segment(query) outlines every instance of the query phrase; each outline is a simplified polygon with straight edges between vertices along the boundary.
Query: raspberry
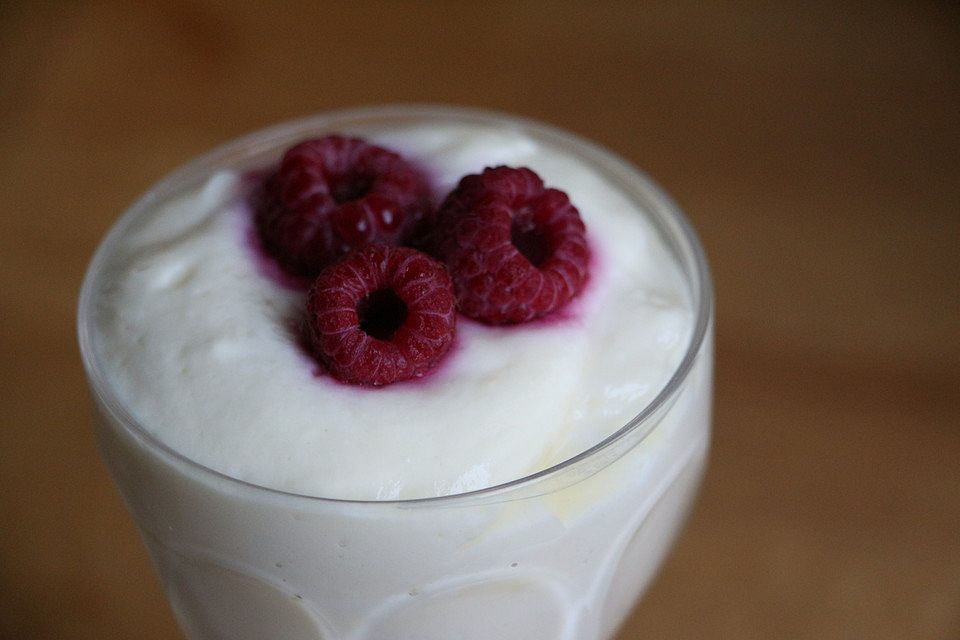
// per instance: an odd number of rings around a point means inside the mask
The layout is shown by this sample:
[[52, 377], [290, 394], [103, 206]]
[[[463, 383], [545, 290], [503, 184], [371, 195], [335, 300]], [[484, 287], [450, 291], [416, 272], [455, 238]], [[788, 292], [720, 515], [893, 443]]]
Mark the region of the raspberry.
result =
[[299, 143], [286, 152], [277, 171], [265, 180], [255, 202], [257, 227], [266, 248], [289, 272], [299, 275], [314, 276], [325, 266], [353, 248], [372, 242], [399, 244], [406, 241], [429, 208], [429, 190], [425, 177], [400, 156], [392, 151], [372, 145], [359, 138], [331, 135]]
[[335, 378], [348, 383], [377, 386], [421, 376], [434, 366], [451, 347], [455, 332], [456, 306], [451, 279], [444, 266], [429, 256], [413, 249], [376, 244], [369, 244], [350, 253], [340, 261], [324, 269], [314, 282], [307, 299], [311, 343], [316, 354]]
[[431, 243], [434, 251], [447, 265], [452, 276], [461, 311], [469, 317], [491, 324], [521, 323], [549, 314], [565, 305], [581, 291], [588, 277], [589, 250], [579, 213], [564, 192], [545, 187], [540, 177], [530, 169], [500, 166], [464, 177], [442, 205], [438, 213]]

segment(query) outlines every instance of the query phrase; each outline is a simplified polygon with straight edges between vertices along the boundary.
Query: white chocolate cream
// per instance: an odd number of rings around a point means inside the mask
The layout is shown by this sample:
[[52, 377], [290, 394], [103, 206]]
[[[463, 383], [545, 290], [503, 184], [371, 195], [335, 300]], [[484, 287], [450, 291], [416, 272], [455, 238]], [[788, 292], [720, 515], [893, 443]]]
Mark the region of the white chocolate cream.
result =
[[[79, 337], [95, 400], [99, 440], [106, 460], [149, 549], [175, 614], [189, 640], [491, 640], [609, 640], [660, 565], [696, 494], [708, 447], [712, 381], [712, 332], [709, 278], [693, 237], [674, 208], [642, 175], [602, 152], [565, 134], [503, 116], [444, 108], [389, 108], [323, 116], [240, 139], [161, 182], [119, 223], [96, 257], [81, 297]], [[436, 371], [421, 381], [374, 389], [348, 387], [322, 375], [291, 329], [303, 314], [304, 292], [282, 286], [250, 245], [252, 212], [246, 207], [244, 172], [271, 164], [295, 141], [333, 131], [354, 134], [399, 151], [431, 173], [439, 199], [465, 174], [496, 164], [529, 165], [550, 185], [567, 191], [585, 221], [594, 256], [589, 287], [559, 317], [522, 326], [493, 329], [461, 318], [456, 347]]]
[[304, 313], [305, 293], [284, 287], [265, 273], [250, 245], [252, 218], [240, 175], [223, 170], [205, 184], [143, 218], [114, 246], [102, 273], [95, 330], [98, 353], [120, 399], [147, 430], [172, 449], [205, 466], [250, 483], [294, 493], [342, 499], [378, 500], [420, 498], [462, 493], [511, 481], [550, 467], [593, 446], [628, 422], [662, 390], [685, 354], [694, 322], [692, 307], [675, 261], [641, 211], [598, 173], [569, 153], [512, 131], [479, 126], [418, 126], [361, 132], [371, 142], [396, 150], [428, 171], [441, 199], [463, 175], [501, 164], [531, 167], [550, 186], [565, 190], [580, 211], [594, 255], [589, 282], [584, 293], [554, 319], [497, 329], [460, 317], [456, 348], [427, 379], [375, 389], [346, 386], [318, 373], [293, 329]]

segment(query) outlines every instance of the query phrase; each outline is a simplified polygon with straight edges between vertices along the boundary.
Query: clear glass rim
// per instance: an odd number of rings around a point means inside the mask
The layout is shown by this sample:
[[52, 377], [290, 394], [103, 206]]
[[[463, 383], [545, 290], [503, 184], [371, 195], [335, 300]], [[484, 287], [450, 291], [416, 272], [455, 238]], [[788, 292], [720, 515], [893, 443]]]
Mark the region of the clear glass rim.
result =
[[[245, 489], [312, 502], [366, 505], [407, 505], [426, 504], [451, 506], [463, 501], [496, 496], [548, 479], [597, 456], [628, 436], [646, 427], [633, 446], [637, 446], [655, 430], [654, 416], [675, 398], [692, 369], [709, 331], [713, 315], [713, 292], [711, 278], [704, 250], [692, 226], [677, 204], [646, 174], [612, 152], [575, 134], [541, 122], [502, 112], [444, 105], [393, 104], [336, 110], [282, 123], [236, 138], [197, 157], [176, 169], [154, 184], [123, 213], [100, 243], [86, 271], [79, 297], [77, 330], [81, 357], [92, 393], [112, 420], [138, 441], [171, 461]], [[638, 184], [659, 210], [655, 212], [662, 220], [653, 219], [660, 232], [674, 234], [692, 260], [692, 270], [681, 264], [690, 280], [695, 323], [682, 359], [665, 385], [648, 405], [619, 429], [580, 453], [554, 465], [525, 476], [485, 488], [449, 495], [393, 500], [364, 500], [324, 497], [281, 490], [242, 480], [208, 467], [169, 447], [152, 434], [133, 416], [119, 399], [96, 355], [93, 310], [100, 274], [112, 247], [130, 224], [175, 186], [196, 175], [208, 174], [239, 149], [275, 144], [278, 138], [298, 139], [318, 130], [333, 131], [332, 126], [338, 122], [384, 121], [397, 118], [411, 121], [415, 119], [440, 119], [496, 125], [508, 123], [547, 141], [582, 153], [604, 173], [616, 172]], [[674, 230], [664, 229], [662, 222], [673, 222]], [[612, 464], [619, 456], [604, 465]]]

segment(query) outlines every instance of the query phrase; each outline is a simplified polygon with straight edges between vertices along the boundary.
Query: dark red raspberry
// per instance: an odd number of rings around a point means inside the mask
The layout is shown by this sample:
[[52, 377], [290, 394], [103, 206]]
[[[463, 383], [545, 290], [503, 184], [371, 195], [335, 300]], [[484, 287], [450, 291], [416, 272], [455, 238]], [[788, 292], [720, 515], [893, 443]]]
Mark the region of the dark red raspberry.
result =
[[453, 279], [461, 310], [465, 315], [489, 324], [521, 323], [546, 315], [562, 307], [581, 291], [588, 278], [590, 253], [579, 213], [564, 192], [545, 187], [539, 176], [529, 168], [512, 168], [502, 166], [464, 177], [442, 205], [437, 215], [432, 243], [434, 251], [447, 264]]
[[314, 276], [323, 268], [351, 249], [372, 242], [398, 244], [406, 241], [429, 209], [429, 188], [423, 175], [395, 152], [375, 146], [357, 138], [330, 135], [300, 143], [286, 152], [276, 173], [266, 179], [255, 203], [257, 227], [265, 247], [289, 271], [299, 275]]
[[456, 322], [456, 306], [451, 279], [443, 265], [425, 254], [410, 248], [368, 244], [324, 269], [313, 284], [308, 297], [310, 336], [315, 353], [335, 378], [349, 383], [378, 386], [421, 376], [436, 364], [452, 345]]

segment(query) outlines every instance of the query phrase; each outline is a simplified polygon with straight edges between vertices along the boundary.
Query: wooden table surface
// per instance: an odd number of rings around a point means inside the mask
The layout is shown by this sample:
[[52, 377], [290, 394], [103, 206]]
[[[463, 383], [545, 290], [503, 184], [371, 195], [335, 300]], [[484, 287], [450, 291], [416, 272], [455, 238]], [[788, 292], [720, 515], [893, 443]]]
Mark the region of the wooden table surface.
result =
[[0, 405], [0, 637], [171, 640], [179, 636], [131, 522], [97, 455], [74, 331], [75, 304], [84, 267], [103, 233], [128, 204], [163, 174], [213, 145], [264, 125], [332, 108], [386, 102], [453, 103], [500, 109], [548, 121], [603, 143], [645, 169], [677, 198], [699, 230], [712, 262], [718, 301], [715, 443], [702, 497], [666, 568], [623, 630], [622, 638], [960, 638], [960, 86], [960, 12], [948, 3], [720, 3], [704, 10], [699, 3], [463, 2], [17, 2], [0, 3], [0, 266], [2, 401]]

